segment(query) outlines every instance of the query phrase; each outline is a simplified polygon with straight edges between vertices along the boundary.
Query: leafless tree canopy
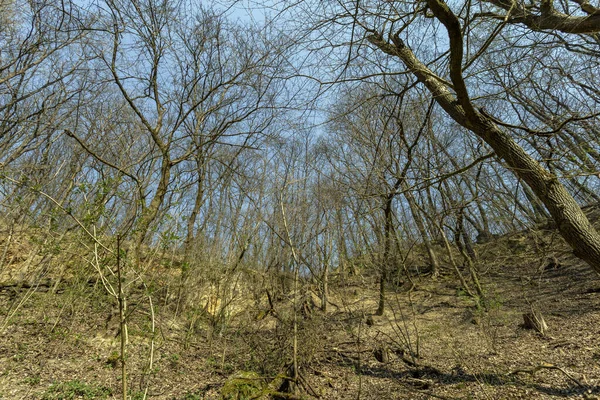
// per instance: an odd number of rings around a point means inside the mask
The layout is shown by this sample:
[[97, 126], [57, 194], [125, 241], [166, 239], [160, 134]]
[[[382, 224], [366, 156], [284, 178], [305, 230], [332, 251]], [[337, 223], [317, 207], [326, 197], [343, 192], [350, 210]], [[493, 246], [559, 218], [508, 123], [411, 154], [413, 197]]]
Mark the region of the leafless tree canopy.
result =
[[[600, 200], [600, 5], [586, 0], [387, 1], [383, 0], [204, 2], [193, 0], [100, 0], [96, 1], [0, 0], [0, 225], [11, 238], [16, 229], [36, 232], [42, 263], [65, 249], [80, 258], [84, 277], [95, 276], [121, 305], [121, 335], [125, 334], [126, 299], [139, 288], [152, 301], [155, 268], [165, 268], [177, 278], [164, 295], [164, 306], [174, 315], [192, 314], [187, 335], [193, 335], [202, 302], [216, 331], [224, 327], [241, 281], [258, 289], [252, 294], [257, 304], [267, 298], [271, 315], [275, 315], [275, 302], [293, 298], [295, 312], [276, 318], [294, 332], [292, 374], [294, 382], [300, 381], [298, 357], [302, 358], [300, 311], [308, 314], [315, 304], [325, 313], [332, 305], [328, 285], [358, 276], [372, 278], [379, 292], [377, 315], [386, 315], [389, 288], [411, 279], [411, 268], [426, 271], [434, 279], [447, 274], [483, 310], [490, 305], [482, 285], [478, 245], [527, 229], [557, 230], [574, 254], [600, 273], [600, 236], [588, 217]], [[318, 299], [300, 295], [304, 283], [312, 285]], [[119, 277], [109, 264], [117, 255], [123, 262]], [[65, 243], [79, 243], [75, 251]]]

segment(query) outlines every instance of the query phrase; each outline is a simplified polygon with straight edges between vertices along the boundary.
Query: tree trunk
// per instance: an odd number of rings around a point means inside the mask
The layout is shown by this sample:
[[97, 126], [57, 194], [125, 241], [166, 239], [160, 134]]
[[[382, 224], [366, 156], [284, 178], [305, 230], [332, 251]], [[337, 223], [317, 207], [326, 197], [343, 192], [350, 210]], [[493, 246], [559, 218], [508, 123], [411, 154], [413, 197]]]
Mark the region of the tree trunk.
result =
[[194, 206], [187, 221], [187, 228], [186, 237], [184, 241], [184, 248], [183, 261], [181, 264], [181, 272], [179, 285], [178, 289], [176, 314], [186, 303], [187, 299], [187, 294], [185, 290], [191, 271], [191, 260], [192, 244], [197, 236], [194, 231], [197, 219], [203, 204], [204, 204], [204, 183], [203, 174], [200, 172], [197, 184], [197, 192], [195, 198]]
[[343, 282], [346, 277], [346, 264], [348, 260], [348, 252], [344, 230], [344, 226], [342, 212], [341, 208], [336, 208], [336, 214], [338, 237], [339, 258], [338, 262], [339, 268], [339, 273], [341, 276]]
[[322, 256], [322, 263], [321, 284], [321, 309], [323, 312], [327, 312], [328, 294], [328, 283], [330, 263], [332, 247], [333, 247], [332, 240], [330, 233], [331, 229], [331, 225], [327, 224], [329, 225], [325, 233], [325, 238], [323, 246], [321, 250]]
[[392, 43], [388, 43], [380, 34], [373, 34], [368, 37], [369, 41], [386, 53], [398, 57], [408, 68], [430, 91], [439, 105], [458, 123], [474, 133], [486, 142], [517, 176], [527, 183], [535, 194], [545, 206], [555, 221], [562, 236], [571, 246], [575, 255], [585, 261], [600, 274], [600, 236], [589, 221], [575, 200], [560, 182], [557, 177], [546, 170], [505, 132], [496, 125], [492, 117], [488, 116], [483, 109], [476, 110], [469, 99], [465, 84], [462, 78], [462, 53], [463, 49], [462, 34], [458, 20], [441, 0], [430, 0], [428, 3], [434, 14], [447, 28], [450, 41], [450, 74], [453, 84], [454, 96], [444, 81], [420, 61], [396, 34], [392, 39]]
[[[484, 234], [489, 236], [491, 232], [489, 225], [489, 220], [487, 216], [487, 212], [483, 205], [481, 200], [479, 197], [479, 185], [482, 168], [483, 164], [480, 164], [476, 176], [474, 184], [475, 193], [473, 193], [475, 200], [474, 200], [476, 204], [482, 224], [482, 230]], [[478, 228], [478, 233], [483, 233], [479, 230]]]
[[321, 279], [322, 281], [321, 306], [321, 309], [323, 312], [327, 312], [328, 292], [328, 274], [329, 264], [327, 263], [323, 266], [322, 277]]
[[380, 277], [379, 300], [378, 308], [375, 315], [383, 315], [385, 306], [385, 287], [387, 279], [387, 274], [390, 262], [391, 242], [393, 236], [393, 224], [392, 203], [394, 198], [394, 194], [386, 196], [386, 202], [384, 212], [385, 219], [384, 234], [384, 247], [380, 265]]
[[403, 189], [405, 190], [404, 193], [409, 205], [414, 220], [419, 232], [424, 245], [426, 248], [428, 256], [432, 270], [432, 277], [435, 278], [439, 276], [439, 263], [430, 241], [428, 237], [427, 238], [427, 233], [418, 209], [415, 199], [413, 195], [408, 189], [407, 185], [405, 184]]
[[545, 206], [555, 221], [562, 236], [572, 247], [576, 256], [582, 259], [600, 273], [600, 236], [589, 221], [575, 200], [560, 182], [557, 177], [548, 172], [534, 159], [525, 152], [508, 134], [497, 127], [487, 118], [482, 116], [481, 120], [476, 124], [471, 125], [470, 129], [479, 136], [483, 138], [508, 165], [518, 177], [524, 180]]
[[155, 193], [148, 207], [143, 210], [137, 227], [134, 241], [135, 261], [137, 266], [141, 260], [141, 248], [151, 225], [157, 217], [159, 210], [168, 191], [168, 187], [170, 180], [171, 168], [172, 166], [169, 160], [165, 158], [162, 162], [160, 179]]
[[478, 272], [473, 262], [475, 258], [475, 253], [470, 244], [470, 240], [466, 234], [464, 224], [464, 207], [461, 207], [458, 211], [456, 216], [457, 222], [455, 236], [456, 245], [464, 259], [479, 298], [479, 303], [485, 305], [485, 296], [479, 280]]
[[204, 203], [204, 180], [201, 174], [197, 183], [197, 192], [195, 198], [194, 206], [187, 221], [187, 227], [186, 238], [184, 242], [184, 263], [190, 262], [189, 261], [191, 253], [191, 245], [195, 237], [194, 230], [197, 218]]

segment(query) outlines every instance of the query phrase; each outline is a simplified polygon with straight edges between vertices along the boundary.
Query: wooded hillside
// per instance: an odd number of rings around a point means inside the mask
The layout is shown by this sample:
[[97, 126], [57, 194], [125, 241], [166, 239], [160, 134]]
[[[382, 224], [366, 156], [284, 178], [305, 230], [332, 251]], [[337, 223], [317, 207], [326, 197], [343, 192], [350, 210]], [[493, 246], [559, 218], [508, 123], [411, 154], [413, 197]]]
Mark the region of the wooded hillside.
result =
[[149, 0], [53, 1], [0, 0], [0, 371], [0, 398], [242, 399], [261, 398], [551, 398], [597, 395], [600, 237], [595, 227], [600, 215], [600, 92], [598, 88], [600, 5], [578, 0], [515, 2], [496, 0], [465, 2], [336, 1], [218, 2]]

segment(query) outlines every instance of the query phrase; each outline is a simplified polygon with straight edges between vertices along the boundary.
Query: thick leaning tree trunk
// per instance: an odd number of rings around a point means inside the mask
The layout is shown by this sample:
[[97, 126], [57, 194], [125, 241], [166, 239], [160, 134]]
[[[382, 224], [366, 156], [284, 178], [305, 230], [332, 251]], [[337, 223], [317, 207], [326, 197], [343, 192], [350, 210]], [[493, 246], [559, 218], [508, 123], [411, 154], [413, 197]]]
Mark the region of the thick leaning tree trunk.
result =
[[484, 117], [481, 124], [476, 125], [471, 130], [479, 136], [491, 146], [499, 157], [503, 159], [518, 177], [524, 180], [538, 198], [544, 204], [554, 220], [562, 236], [572, 247], [575, 255], [585, 261], [600, 274], [600, 236], [585, 215], [575, 200], [560, 182], [557, 177], [546, 170], [532, 157], [528, 154], [505, 132], [501, 130], [488, 118]]
[[371, 43], [387, 54], [399, 58], [416, 77], [432, 94], [437, 103], [458, 123], [484, 140], [518, 177], [525, 181], [537, 197], [545, 206], [556, 223], [561, 235], [573, 249], [576, 256], [585, 261], [600, 274], [600, 236], [585, 215], [575, 200], [561, 183], [557, 177], [545, 169], [504, 131], [493, 120], [483, 109], [476, 110], [471, 101], [462, 75], [463, 43], [462, 31], [459, 20], [442, 0], [428, 0], [427, 4], [434, 15], [447, 29], [450, 43], [450, 75], [452, 86], [433, 72], [418, 59], [397, 34], [391, 37], [391, 42], [387, 40], [379, 33], [372, 33], [367, 38]]

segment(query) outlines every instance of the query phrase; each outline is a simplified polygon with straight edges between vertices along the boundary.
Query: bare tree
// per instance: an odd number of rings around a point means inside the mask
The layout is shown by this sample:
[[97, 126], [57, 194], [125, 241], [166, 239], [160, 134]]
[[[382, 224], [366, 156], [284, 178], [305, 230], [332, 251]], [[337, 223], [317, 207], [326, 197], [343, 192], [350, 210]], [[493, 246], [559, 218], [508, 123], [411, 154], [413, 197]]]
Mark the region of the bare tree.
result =
[[136, 131], [140, 134], [140, 158], [115, 160], [101, 142], [91, 143], [85, 125], [67, 132], [78, 144], [101, 162], [119, 171], [137, 186], [137, 203], [140, 209], [135, 214], [134, 246], [139, 260], [142, 243], [148, 239], [157, 217], [168, 210], [164, 204], [171, 195], [174, 180], [196, 182], [196, 198], [187, 227], [187, 243], [193, 238], [198, 210], [202, 205], [205, 188], [206, 166], [217, 146], [229, 145], [241, 149], [251, 146], [250, 137], [264, 130], [270, 118], [276, 51], [265, 47], [258, 33], [249, 28], [243, 33], [217, 13], [200, 7], [194, 2], [170, 3], [152, 0], [144, 1], [110, 0], [98, 7], [97, 41], [88, 43], [100, 61], [94, 65], [103, 67], [100, 84], [118, 92], [117, 103], [133, 116]]
[[[563, 237], [574, 248], [574, 253], [600, 272], [600, 237], [557, 175], [549, 171], [512, 136], [519, 132], [534, 135], [542, 135], [561, 130], [575, 120], [590, 120], [596, 118], [596, 114], [584, 108], [573, 110], [574, 115], [559, 119], [548, 132], [530, 125], [529, 121], [509, 116], [502, 119], [485, 108], [486, 103], [478, 98], [493, 98], [488, 93], [496, 89], [492, 86], [477, 85], [492, 67], [481, 60], [491, 61], [492, 47], [495, 55], [493, 68], [499, 71], [514, 71], [522, 64], [517, 59], [508, 64], [496, 54], [509, 48], [494, 48], [500, 37], [504, 40], [510, 39], [503, 32], [521, 32], [528, 37], [531, 49], [540, 49], [540, 57], [550, 57], [553, 51], [542, 45], [544, 39], [558, 37], [562, 52], [576, 52], [574, 46], [583, 45], [583, 50], [578, 54], [586, 59], [594, 59], [594, 45], [587, 35], [596, 33], [600, 27], [593, 7], [583, 6], [582, 11], [585, 15], [569, 15], [564, 3], [534, 2], [531, 7], [508, 2], [498, 1], [470, 3], [462, 7], [439, 0], [429, 0], [425, 3], [409, 3], [381, 1], [369, 3], [340, 2], [323, 4], [315, 10], [319, 22], [310, 29], [320, 29], [321, 36], [333, 40], [337, 37], [349, 44], [341, 71], [348, 77], [354, 58], [378, 67], [381, 74], [389, 74], [392, 68], [404, 67], [403, 73], [409, 73], [415, 78], [415, 85], [426, 88], [436, 102], [452, 120], [484, 141], [517, 177], [525, 182], [550, 213]], [[531, 75], [520, 74], [521, 82], [533, 79]], [[378, 53], [369, 53], [364, 46], [370, 44]], [[496, 96], [494, 104], [501, 102], [501, 96]], [[593, 99], [593, 93], [586, 96]]]
[[90, 21], [83, 11], [72, 2], [66, 0], [60, 4], [50, 1], [29, 2], [22, 4], [6, 0], [0, 3], [0, 123], [0, 166], [7, 166], [26, 153], [49, 144], [72, 109], [68, 103], [77, 93], [74, 74], [86, 59], [80, 56], [78, 42], [88, 34], [84, 29]]
[[385, 289], [390, 271], [399, 269], [397, 263], [398, 257], [397, 210], [402, 199], [400, 195], [404, 194], [412, 214], [412, 220], [417, 228], [417, 232], [427, 251], [427, 255], [433, 276], [438, 276], [439, 264], [425, 228], [424, 219], [419, 210], [412, 195], [409, 181], [418, 173], [414, 168], [413, 161], [420, 156], [419, 149], [428, 130], [433, 105], [405, 96], [406, 87], [399, 86], [396, 94], [392, 85], [385, 87], [386, 83], [381, 81], [379, 89], [370, 89], [369, 85], [362, 85], [363, 95], [357, 96], [349, 93], [330, 116], [332, 133], [338, 142], [346, 142], [349, 149], [338, 152], [338, 169], [341, 180], [344, 174], [350, 177], [346, 181], [353, 194], [382, 211], [381, 222], [373, 233], [380, 239], [379, 247], [380, 293], [377, 314], [382, 315], [384, 311], [385, 297]]

